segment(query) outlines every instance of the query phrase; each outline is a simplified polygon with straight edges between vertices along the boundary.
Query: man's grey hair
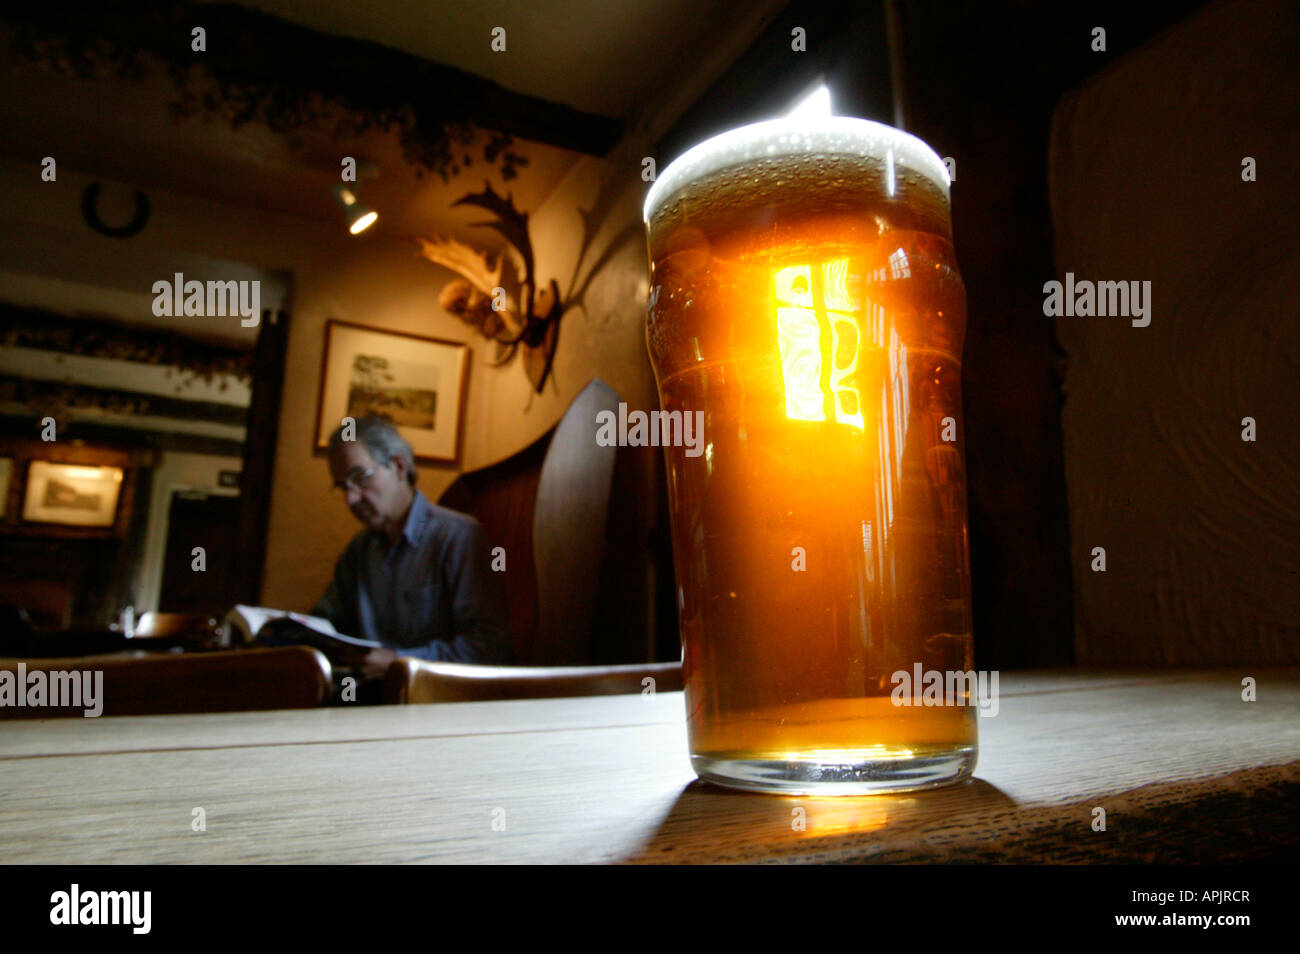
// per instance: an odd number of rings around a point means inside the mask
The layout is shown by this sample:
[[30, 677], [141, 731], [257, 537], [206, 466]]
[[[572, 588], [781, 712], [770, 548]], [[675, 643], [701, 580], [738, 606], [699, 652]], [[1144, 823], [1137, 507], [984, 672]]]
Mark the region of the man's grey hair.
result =
[[[366, 416], [355, 419], [355, 440], [365, 445], [373, 459], [380, 465], [387, 465], [393, 458], [400, 457], [407, 463], [407, 478], [410, 485], [415, 486], [417, 475], [412, 448], [388, 420], [377, 416]], [[329, 449], [331, 453], [345, 443], [344, 432], [349, 428], [346, 423], [340, 425], [329, 438]]]

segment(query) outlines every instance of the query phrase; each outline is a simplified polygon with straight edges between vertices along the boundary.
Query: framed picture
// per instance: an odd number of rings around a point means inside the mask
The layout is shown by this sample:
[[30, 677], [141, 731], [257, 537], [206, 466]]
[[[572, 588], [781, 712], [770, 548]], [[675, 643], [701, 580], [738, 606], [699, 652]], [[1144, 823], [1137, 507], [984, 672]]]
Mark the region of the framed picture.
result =
[[22, 518], [27, 521], [84, 527], [110, 527], [114, 525], [124, 472], [121, 467], [65, 464], [34, 460], [29, 463]]
[[327, 323], [315, 441], [315, 448], [326, 449], [329, 438], [345, 417], [382, 416], [391, 421], [410, 444], [418, 461], [456, 463], [459, 459], [468, 370], [469, 349], [466, 344], [370, 328], [332, 319]]

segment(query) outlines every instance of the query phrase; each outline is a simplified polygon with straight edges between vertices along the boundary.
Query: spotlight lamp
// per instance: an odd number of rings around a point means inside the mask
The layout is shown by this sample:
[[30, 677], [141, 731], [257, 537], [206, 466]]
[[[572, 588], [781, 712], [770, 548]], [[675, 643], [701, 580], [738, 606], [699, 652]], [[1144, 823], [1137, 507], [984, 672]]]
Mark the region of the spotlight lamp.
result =
[[360, 201], [353, 191], [341, 183], [334, 186], [333, 190], [335, 197], [342, 209], [351, 234], [357, 235], [369, 228], [377, 220], [378, 216], [374, 210]]

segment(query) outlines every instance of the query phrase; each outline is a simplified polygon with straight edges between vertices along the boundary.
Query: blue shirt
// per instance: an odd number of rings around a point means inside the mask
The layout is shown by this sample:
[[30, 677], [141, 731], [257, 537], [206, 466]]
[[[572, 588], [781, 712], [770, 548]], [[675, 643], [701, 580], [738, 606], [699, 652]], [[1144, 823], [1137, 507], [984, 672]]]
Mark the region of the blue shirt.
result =
[[431, 503], [418, 489], [399, 540], [390, 548], [384, 533], [367, 529], [357, 533], [337, 562], [333, 580], [312, 613], [330, 620], [339, 632], [378, 642], [401, 655], [434, 661], [499, 664], [509, 661], [510, 646], [505, 624], [505, 603], [500, 580], [490, 567], [490, 557], [482, 527], [473, 517]]

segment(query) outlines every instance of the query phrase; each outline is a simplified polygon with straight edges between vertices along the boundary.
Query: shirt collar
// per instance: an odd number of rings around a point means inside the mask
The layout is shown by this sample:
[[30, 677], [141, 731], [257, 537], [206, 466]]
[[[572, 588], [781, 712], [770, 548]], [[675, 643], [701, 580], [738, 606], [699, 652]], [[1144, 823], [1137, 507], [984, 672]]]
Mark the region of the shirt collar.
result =
[[432, 508], [427, 498], [420, 490], [416, 489], [414, 498], [403, 529], [403, 538], [413, 547], [419, 544], [422, 531], [432, 514]]
[[376, 531], [375, 536], [376, 543], [390, 560], [401, 550], [403, 541], [415, 548], [419, 546], [426, 525], [432, 517], [432, 507], [426, 496], [417, 489], [398, 541], [390, 546], [382, 532]]

